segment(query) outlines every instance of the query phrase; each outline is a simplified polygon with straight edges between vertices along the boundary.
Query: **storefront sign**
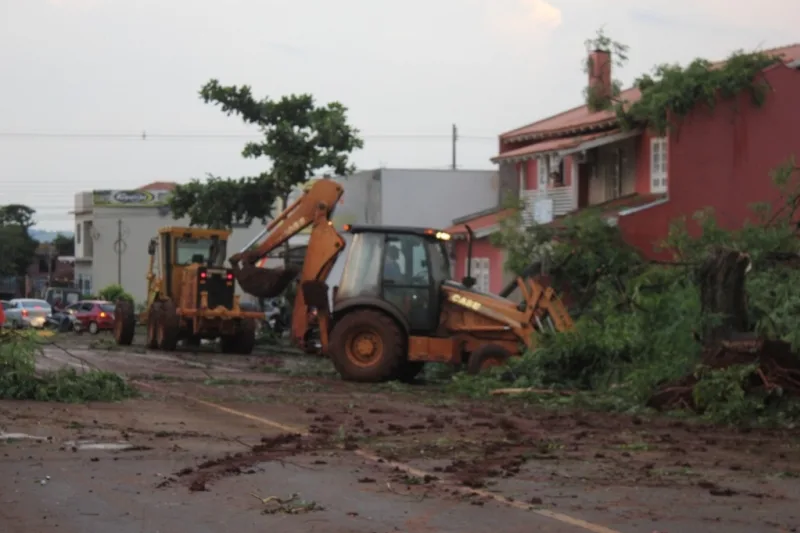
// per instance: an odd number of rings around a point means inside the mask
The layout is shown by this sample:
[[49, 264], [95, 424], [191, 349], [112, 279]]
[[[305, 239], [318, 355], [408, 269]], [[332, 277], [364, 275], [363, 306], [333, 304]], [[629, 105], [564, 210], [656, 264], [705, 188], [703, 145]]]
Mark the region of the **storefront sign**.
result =
[[172, 191], [156, 190], [95, 190], [93, 193], [93, 202], [94, 206], [114, 207], [155, 207], [168, 205], [170, 195]]

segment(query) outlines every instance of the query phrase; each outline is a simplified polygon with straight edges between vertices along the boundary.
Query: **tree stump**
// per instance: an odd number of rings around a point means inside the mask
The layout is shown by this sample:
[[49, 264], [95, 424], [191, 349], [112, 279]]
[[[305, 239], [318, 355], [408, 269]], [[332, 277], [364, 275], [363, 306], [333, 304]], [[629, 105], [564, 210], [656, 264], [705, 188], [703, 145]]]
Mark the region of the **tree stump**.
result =
[[743, 252], [727, 249], [715, 249], [696, 271], [700, 292], [702, 312], [704, 316], [717, 316], [718, 320], [711, 320], [703, 326], [702, 341], [706, 347], [719, 346], [722, 341], [734, 338], [737, 334], [748, 330], [747, 302], [745, 288], [745, 278], [750, 262], [749, 256]]

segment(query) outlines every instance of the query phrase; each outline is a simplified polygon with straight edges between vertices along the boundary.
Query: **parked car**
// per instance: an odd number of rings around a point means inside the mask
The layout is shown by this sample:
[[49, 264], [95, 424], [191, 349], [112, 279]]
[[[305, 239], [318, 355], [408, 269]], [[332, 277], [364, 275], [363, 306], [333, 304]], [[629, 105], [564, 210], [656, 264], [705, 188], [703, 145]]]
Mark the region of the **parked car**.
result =
[[46, 301], [39, 299], [35, 299], [20, 298], [8, 301], [9, 306], [4, 309], [6, 317], [6, 322], [9, 328], [22, 328], [31, 327], [39, 329], [44, 327], [46, 322], [52, 311], [51, 305]]
[[83, 331], [87, 331], [93, 335], [98, 333], [103, 330], [112, 330], [114, 326], [114, 314], [115, 306], [112, 302], [100, 300], [86, 300], [68, 306], [65, 311], [71, 314], [75, 317], [74, 330], [79, 333]]
[[4, 300], [3, 300], [1, 301], [0, 302], [0, 327], [7, 327], [6, 324], [7, 322], [5, 316], [5, 311], [10, 305], [10, 303]]

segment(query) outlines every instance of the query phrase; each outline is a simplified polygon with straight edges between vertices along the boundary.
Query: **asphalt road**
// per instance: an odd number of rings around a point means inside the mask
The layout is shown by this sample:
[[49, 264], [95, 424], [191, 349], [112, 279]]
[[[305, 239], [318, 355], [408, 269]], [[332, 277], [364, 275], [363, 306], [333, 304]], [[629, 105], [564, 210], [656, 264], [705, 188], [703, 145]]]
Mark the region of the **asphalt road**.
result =
[[114, 349], [99, 337], [58, 338], [39, 361], [42, 369], [99, 367], [128, 375], [142, 391], [142, 397], [115, 404], [88, 405], [0, 402], [0, 476], [0, 531], [12, 533], [102, 533], [262, 531], [281, 532], [556, 532], [560, 533], [709, 532], [741, 533], [795, 531], [800, 524], [799, 498], [800, 442], [797, 432], [737, 432], [664, 419], [545, 410], [509, 401], [469, 402], [425, 386], [357, 385], [339, 382], [326, 361], [297, 356], [226, 357], [209, 353], [165, 353]]

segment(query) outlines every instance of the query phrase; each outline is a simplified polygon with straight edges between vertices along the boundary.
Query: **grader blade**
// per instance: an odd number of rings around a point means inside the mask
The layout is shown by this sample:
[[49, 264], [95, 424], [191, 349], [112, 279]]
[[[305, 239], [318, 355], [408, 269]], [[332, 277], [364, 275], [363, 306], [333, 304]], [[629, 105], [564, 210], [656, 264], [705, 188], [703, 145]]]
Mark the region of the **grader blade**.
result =
[[246, 262], [241, 266], [237, 263], [232, 264], [232, 269], [235, 277], [243, 291], [258, 298], [271, 298], [279, 296], [300, 273], [300, 269], [296, 267], [279, 268], [271, 269], [258, 267], [254, 265]]

